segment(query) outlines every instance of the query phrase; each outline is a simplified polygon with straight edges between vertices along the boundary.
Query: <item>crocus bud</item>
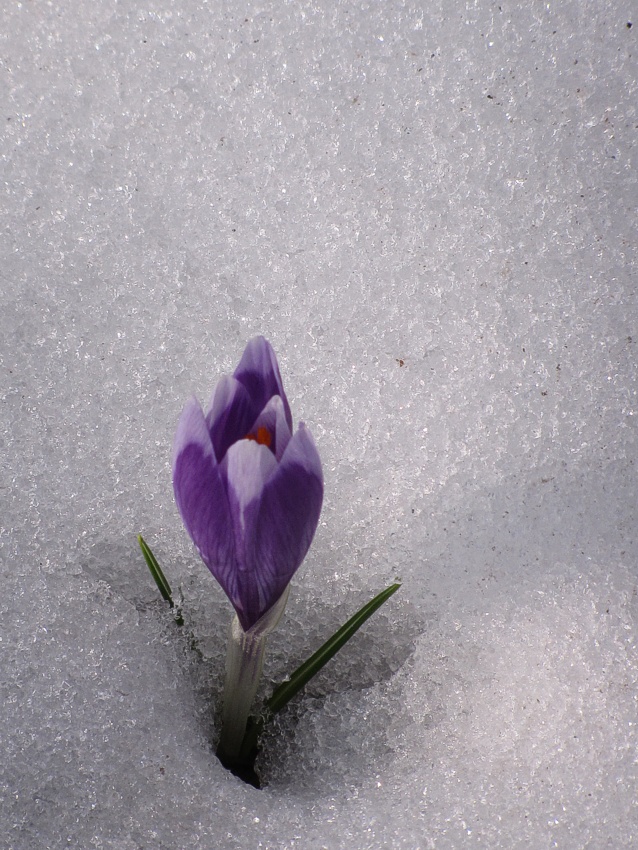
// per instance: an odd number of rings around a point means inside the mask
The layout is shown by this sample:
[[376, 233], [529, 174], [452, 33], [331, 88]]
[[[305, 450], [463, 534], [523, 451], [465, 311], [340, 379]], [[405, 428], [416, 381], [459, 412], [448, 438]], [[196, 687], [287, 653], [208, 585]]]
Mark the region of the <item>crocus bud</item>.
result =
[[173, 477], [175, 497], [186, 528], [202, 558], [233, 604], [243, 629], [247, 631], [277, 602], [305, 557], [317, 527], [323, 496], [323, 477], [320, 459], [312, 436], [302, 422], [292, 434], [292, 418], [273, 349], [263, 337], [255, 337], [248, 344], [233, 376], [223, 378], [217, 385], [206, 416], [194, 397], [183, 410], [174, 440]]

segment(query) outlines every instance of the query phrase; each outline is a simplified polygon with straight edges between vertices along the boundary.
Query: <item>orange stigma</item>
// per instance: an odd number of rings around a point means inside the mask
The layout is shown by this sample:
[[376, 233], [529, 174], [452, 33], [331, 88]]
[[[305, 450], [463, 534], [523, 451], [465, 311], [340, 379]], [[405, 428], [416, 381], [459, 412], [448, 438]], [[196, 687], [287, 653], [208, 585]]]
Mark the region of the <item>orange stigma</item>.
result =
[[272, 437], [270, 433], [266, 427], [260, 426], [257, 430], [257, 434], [250, 433], [246, 435], [245, 439], [251, 440], [256, 442], [261, 445], [266, 445], [264, 446], [271, 447]]

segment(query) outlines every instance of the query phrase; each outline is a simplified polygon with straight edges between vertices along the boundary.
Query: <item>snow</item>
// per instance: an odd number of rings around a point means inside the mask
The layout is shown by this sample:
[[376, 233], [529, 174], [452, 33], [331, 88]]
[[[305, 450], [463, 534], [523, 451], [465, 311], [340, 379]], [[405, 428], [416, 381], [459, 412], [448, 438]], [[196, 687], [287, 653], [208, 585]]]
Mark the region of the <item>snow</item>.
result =
[[[630, 3], [475, 3], [162, 1], [7, 3], [0, 12], [2, 46], [2, 276], [0, 420], [4, 495], [0, 538], [1, 740], [0, 829], [9, 850], [192, 848], [292, 850], [631, 848], [637, 842], [638, 716], [636, 489], [636, 27]], [[214, 756], [230, 605], [194, 552], [172, 499], [170, 448], [179, 413], [193, 392], [205, 403], [220, 376], [233, 371], [248, 338], [261, 332], [274, 344], [295, 421], [306, 421], [323, 456], [326, 496], [317, 537], [295, 581], [285, 618], [270, 640], [262, 697], [375, 593], [398, 577], [404, 585], [279, 719], [265, 741], [260, 791], [230, 775]], [[185, 627], [178, 629], [158, 595], [136, 545], [141, 531], [184, 600]]]

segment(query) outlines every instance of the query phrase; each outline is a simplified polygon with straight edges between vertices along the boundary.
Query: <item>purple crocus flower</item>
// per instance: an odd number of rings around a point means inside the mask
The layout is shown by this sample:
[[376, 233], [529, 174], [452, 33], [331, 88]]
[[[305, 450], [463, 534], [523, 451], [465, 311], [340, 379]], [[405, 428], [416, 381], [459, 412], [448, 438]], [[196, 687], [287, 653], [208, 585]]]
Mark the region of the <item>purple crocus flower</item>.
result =
[[256, 337], [248, 343], [234, 375], [222, 378], [216, 388], [206, 416], [197, 400], [193, 397], [183, 410], [175, 436], [173, 452], [173, 478], [175, 498], [187, 530], [200, 555], [233, 604], [243, 630], [247, 631], [279, 600], [308, 551], [317, 526], [323, 498], [323, 479], [320, 459], [311, 434], [302, 422], [293, 436], [292, 418], [273, 348], [264, 337]]

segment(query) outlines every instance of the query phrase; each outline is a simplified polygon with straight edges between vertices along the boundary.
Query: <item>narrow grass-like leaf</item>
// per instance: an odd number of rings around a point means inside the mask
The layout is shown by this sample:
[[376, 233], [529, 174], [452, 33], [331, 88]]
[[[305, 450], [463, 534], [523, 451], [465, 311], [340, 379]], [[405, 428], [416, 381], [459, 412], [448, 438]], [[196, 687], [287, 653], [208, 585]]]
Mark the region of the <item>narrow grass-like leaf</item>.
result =
[[164, 600], [168, 602], [171, 608], [174, 607], [171, 588], [160, 567], [151, 549], [143, 538], [140, 533], [137, 539], [145, 560], [153, 578]]
[[264, 715], [250, 718], [237, 763], [237, 769], [254, 773], [253, 766], [258, 750], [258, 742], [268, 718], [279, 712], [305, 685], [344, 645], [376, 610], [399, 589], [401, 583], [395, 583], [385, 589], [367, 603], [351, 618], [305, 662], [295, 671], [289, 679], [276, 687], [270, 698], [266, 703]]
[[395, 583], [382, 591], [365, 605], [351, 618], [305, 662], [295, 671], [289, 679], [278, 686], [265, 705], [269, 713], [274, 714], [278, 712], [303, 688], [306, 683], [320, 671], [323, 667], [344, 645], [358, 630], [373, 613], [399, 589], [401, 583]]
[[138, 535], [138, 542], [145, 560], [153, 578], [164, 600], [167, 601], [171, 609], [174, 609], [174, 618], [177, 625], [181, 627], [184, 623], [180, 606], [176, 606], [172, 597], [172, 590], [151, 549], [141, 535]]

